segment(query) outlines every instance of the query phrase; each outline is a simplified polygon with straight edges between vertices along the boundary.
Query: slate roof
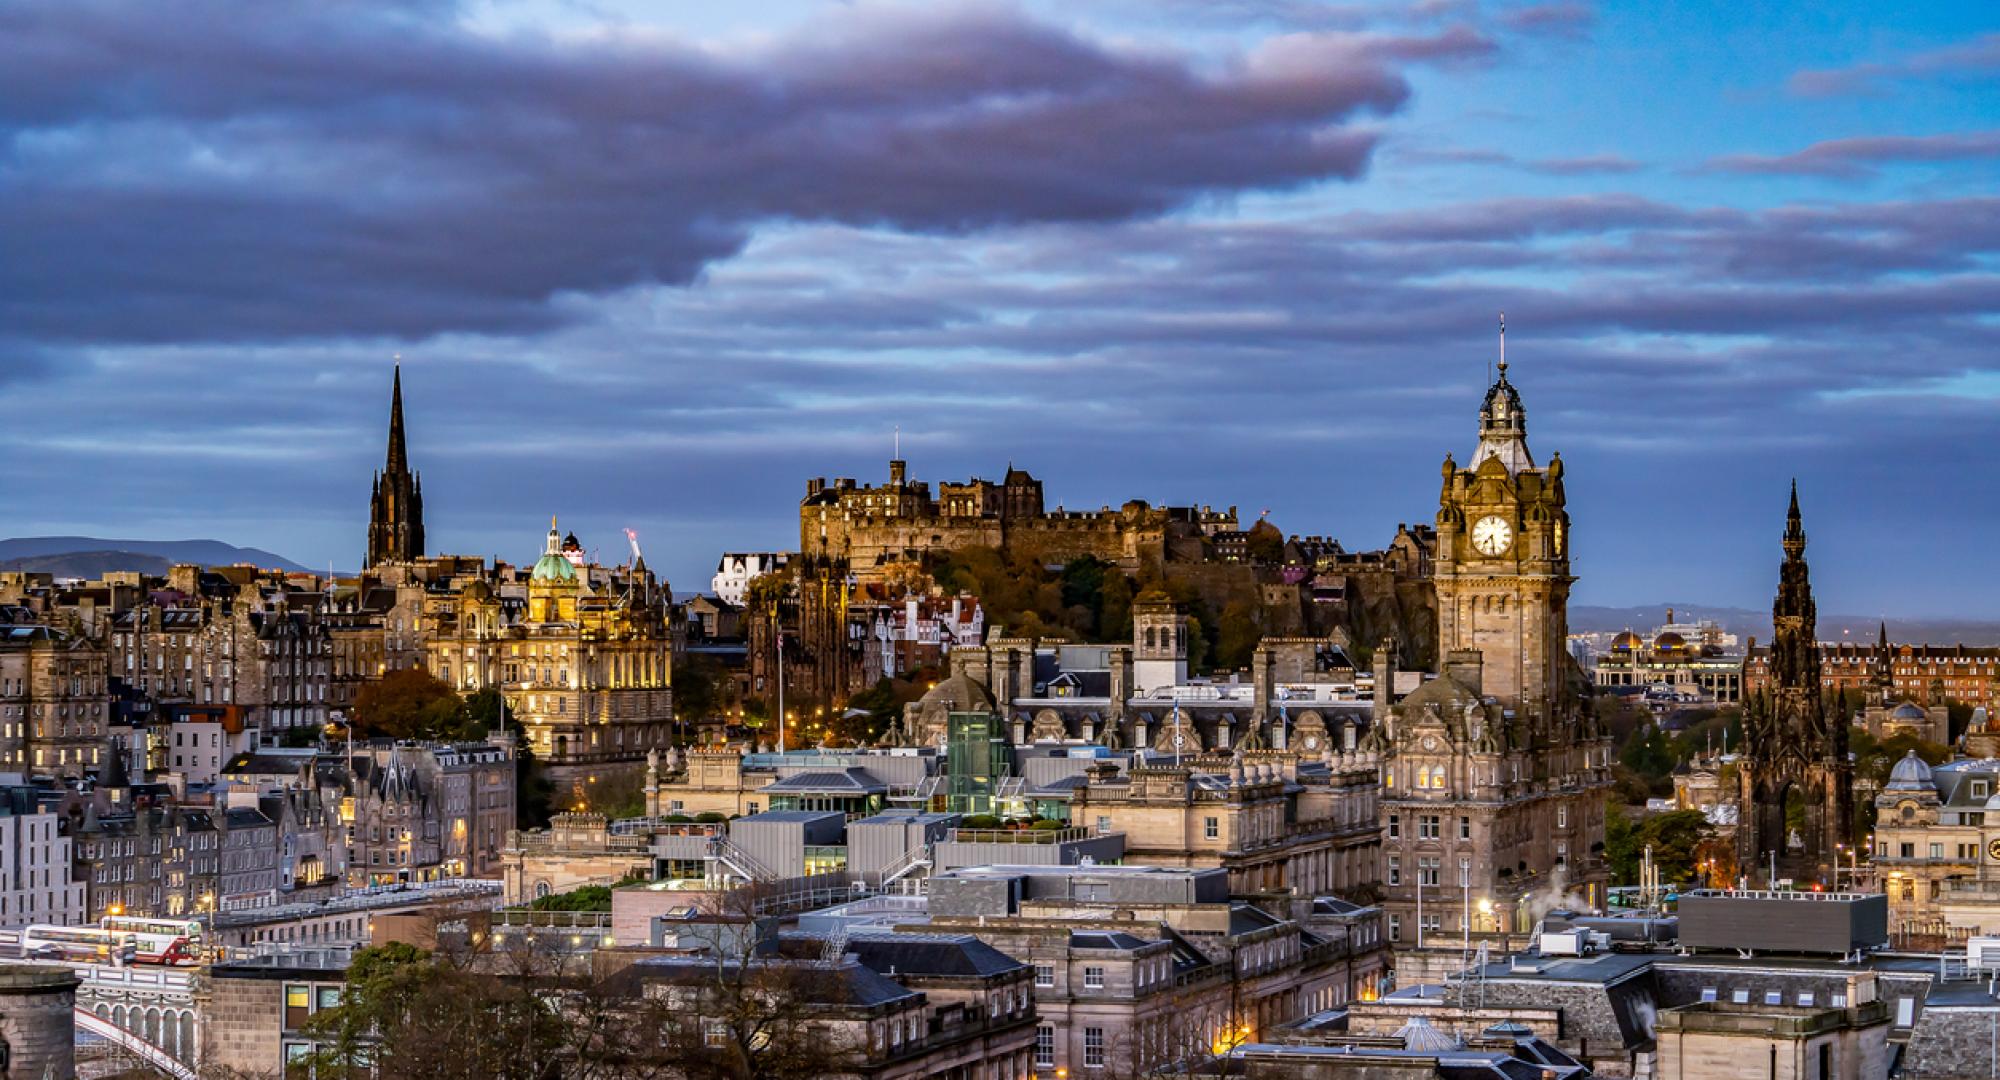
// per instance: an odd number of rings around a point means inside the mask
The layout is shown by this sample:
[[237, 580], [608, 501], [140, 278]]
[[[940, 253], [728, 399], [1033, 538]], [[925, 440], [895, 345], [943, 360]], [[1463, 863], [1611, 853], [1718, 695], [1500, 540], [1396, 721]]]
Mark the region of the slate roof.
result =
[[[811, 961], [751, 960], [752, 965], [777, 965], [789, 969], [787, 989], [810, 1004], [869, 1008], [909, 1003], [923, 996], [856, 961], [845, 961], [833, 966], [823, 966]], [[636, 962], [627, 969], [635, 980], [697, 986], [713, 985], [717, 962], [698, 958], [649, 957]], [[724, 967], [733, 969], [735, 963], [724, 961]]]
[[880, 931], [849, 936], [844, 951], [854, 954], [862, 964], [876, 971], [912, 975], [966, 976], [986, 977], [1023, 971], [1026, 965], [969, 934], [917, 934]]
[[763, 792], [777, 794], [812, 794], [827, 793], [860, 795], [886, 793], [888, 787], [859, 767], [848, 767], [838, 770], [815, 770], [802, 772], [776, 780], [762, 788]]
[[1103, 949], [1123, 951], [1132, 951], [1146, 947], [1151, 943], [1126, 933], [1113, 931], [1074, 931], [1070, 934], [1069, 943], [1070, 948]]

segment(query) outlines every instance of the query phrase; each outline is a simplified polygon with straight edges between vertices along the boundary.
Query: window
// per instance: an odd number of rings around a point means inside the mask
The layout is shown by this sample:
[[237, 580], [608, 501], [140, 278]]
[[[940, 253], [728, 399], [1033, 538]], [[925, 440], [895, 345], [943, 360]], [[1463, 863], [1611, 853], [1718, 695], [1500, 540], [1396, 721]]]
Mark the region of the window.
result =
[[1112, 830], [1110, 817], [1106, 815], [1098, 815], [1096, 819], [1096, 830], [1098, 834], [1103, 835], [1109, 834]]
[[1215, 840], [1219, 838], [1219, 819], [1214, 816], [1206, 816], [1204, 820], [1204, 838], [1208, 840]]
[[1036, 964], [1034, 985], [1039, 988], [1049, 988], [1055, 986], [1055, 976], [1053, 964]]
[[[710, 1048], [721, 1048], [728, 1044], [728, 1028], [722, 1021], [716, 1020], [702, 1020], [703, 1042], [704, 1046]], [[892, 1045], [896, 1042], [899, 1029], [892, 1027]]]
[[286, 1029], [295, 1030], [303, 1027], [311, 1015], [311, 988], [304, 985], [286, 985], [285, 993], [284, 1025]]
[[1398, 856], [1390, 855], [1387, 859], [1387, 883], [1391, 886], [1401, 886], [1401, 873], [1400, 860]]
[[1718, 999], [1718, 992], [1716, 988], [1712, 987], [1703, 987], [1700, 992], [1700, 1002], [1716, 1002]]
[[1732, 991], [1731, 999], [1732, 1003], [1739, 1004], [1745, 1004], [1749, 1003], [1749, 991], [1746, 989], [1736, 989]]
[[1461, 816], [1459, 819], [1459, 829], [1458, 838], [1462, 841], [1471, 840], [1471, 825], [1469, 816]]
[[1440, 819], [1438, 815], [1419, 815], [1419, 831], [1418, 838], [1425, 840], [1435, 840], [1440, 839]]
[[1943, 844], [1940, 842], [1932, 842], [1929, 846], [1929, 857], [1932, 859], [1941, 859], [1943, 856]]
[[1810, 992], [1801, 992], [1797, 995], [1796, 1002], [1798, 1007], [1807, 1008], [1815, 1007], [1816, 999], [1815, 993]]
[[1764, 1004], [1769, 1005], [1782, 1005], [1782, 992], [1777, 990], [1767, 990], [1764, 995]]
[[1401, 835], [1400, 830], [1400, 814], [1390, 814], [1388, 818], [1387, 831], [1387, 835], [1389, 839], [1400, 839]]
[[1388, 932], [1390, 940], [1395, 941], [1401, 941], [1401, 925], [1400, 916], [1395, 914], [1388, 915]]
[[1101, 989], [1104, 985], [1104, 969], [1100, 966], [1086, 966], [1084, 970], [1083, 985], [1089, 989]]
[[1441, 857], [1420, 857], [1418, 861], [1419, 879], [1419, 886], [1436, 886], [1440, 884], [1440, 873]]
[[1089, 1068], [1101, 1068], [1105, 1065], [1104, 1044], [1104, 1032], [1102, 1028], [1093, 1026], [1084, 1028], [1084, 1065]]
[[1905, 859], [1914, 858], [1914, 842], [1904, 842], [1900, 844], [1899, 851], [1900, 857]]
[[1566, 828], [1568, 824], [1568, 808], [1566, 804], [1562, 804], [1557, 806], [1557, 828]]
[[1039, 1067], [1053, 1067], [1055, 1063], [1055, 1027], [1048, 1025], [1037, 1027], [1035, 1049], [1035, 1064]]

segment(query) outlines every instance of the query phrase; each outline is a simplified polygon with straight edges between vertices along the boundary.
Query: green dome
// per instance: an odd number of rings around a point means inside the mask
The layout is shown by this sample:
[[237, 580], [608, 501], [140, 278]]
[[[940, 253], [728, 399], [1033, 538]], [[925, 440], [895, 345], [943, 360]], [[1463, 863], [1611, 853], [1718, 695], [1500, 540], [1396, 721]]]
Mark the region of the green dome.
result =
[[531, 581], [550, 581], [573, 582], [577, 579], [576, 569], [567, 558], [559, 554], [544, 554], [534, 566], [531, 575]]
[[577, 581], [576, 568], [567, 557], [562, 554], [562, 544], [558, 531], [556, 519], [552, 517], [544, 553], [534, 566], [531, 573], [531, 581], [573, 583]]

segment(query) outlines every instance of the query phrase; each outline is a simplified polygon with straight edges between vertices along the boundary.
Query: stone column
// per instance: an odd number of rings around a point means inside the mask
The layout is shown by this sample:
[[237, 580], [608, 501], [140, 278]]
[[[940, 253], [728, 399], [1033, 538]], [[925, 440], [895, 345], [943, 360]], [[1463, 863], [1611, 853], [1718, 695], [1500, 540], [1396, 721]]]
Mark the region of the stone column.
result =
[[10, 1054], [6, 1075], [10, 1077], [74, 1077], [75, 993], [82, 980], [71, 969], [49, 965], [9, 965], [0, 968], [0, 1038], [4, 1038]]

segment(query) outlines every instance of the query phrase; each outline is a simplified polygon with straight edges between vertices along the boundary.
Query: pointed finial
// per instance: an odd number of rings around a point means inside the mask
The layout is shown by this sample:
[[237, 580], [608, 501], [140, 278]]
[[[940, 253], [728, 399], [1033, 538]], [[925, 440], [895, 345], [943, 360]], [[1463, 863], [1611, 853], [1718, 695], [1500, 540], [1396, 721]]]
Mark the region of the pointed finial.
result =
[[1504, 380], [1506, 375], [1507, 365], [1505, 350], [1505, 316], [1503, 310], [1499, 314], [1499, 355], [1498, 370], [1500, 378]]
[[900, 425], [896, 425], [894, 429], [894, 458], [901, 461], [900, 446]]

